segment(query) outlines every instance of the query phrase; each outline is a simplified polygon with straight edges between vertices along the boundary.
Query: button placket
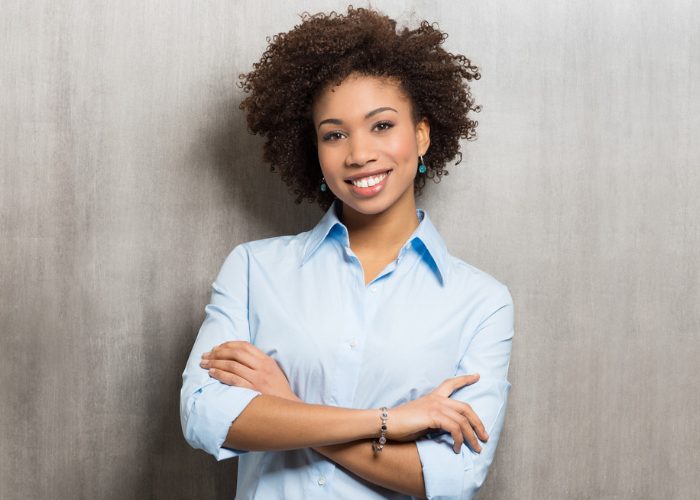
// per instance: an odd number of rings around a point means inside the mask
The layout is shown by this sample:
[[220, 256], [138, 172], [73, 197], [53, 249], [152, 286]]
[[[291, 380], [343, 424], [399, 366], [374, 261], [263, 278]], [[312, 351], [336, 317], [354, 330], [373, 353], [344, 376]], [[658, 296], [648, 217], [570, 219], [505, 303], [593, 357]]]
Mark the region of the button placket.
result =
[[357, 261], [357, 268], [353, 269], [353, 273], [355, 273], [357, 269], [357, 279], [360, 284], [363, 279], [361, 263], [357, 257], [349, 246], [344, 246], [344, 251], [346, 255], [351, 261], [353, 260]]

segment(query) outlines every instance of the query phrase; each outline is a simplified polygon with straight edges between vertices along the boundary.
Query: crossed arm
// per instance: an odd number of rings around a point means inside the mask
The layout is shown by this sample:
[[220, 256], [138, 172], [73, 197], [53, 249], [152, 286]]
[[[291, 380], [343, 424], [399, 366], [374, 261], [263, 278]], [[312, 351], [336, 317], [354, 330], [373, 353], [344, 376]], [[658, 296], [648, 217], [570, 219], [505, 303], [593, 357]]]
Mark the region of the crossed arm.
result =
[[[273, 360], [260, 352], [246, 357], [243, 348], [253, 353], [258, 348], [238, 342], [230, 342], [234, 347], [219, 349], [219, 355], [239, 360], [214, 358], [215, 354], [204, 354], [203, 367], [218, 366], [233, 370], [229, 372], [221, 368], [215, 369], [209, 374], [223, 383], [246, 387], [263, 393], [251, 401], [230, 427], [224, 446], [236, 449], [258, 450], [287, 449], [309, 446], [332, 461], [368, 481], [386, 488], [419, 498], [426, 498], [421, 464], [415, 441], [406, 442], [390, 441], [376, 457], [371, 445], [372, 439], [379, 436], [379, 413], [375, 410], [359, 410], [306, 404], [292, 392], [284, 375]], [[273, 437], [267, 431], [271, 428], [280, 429]], [[246, 359], [247, 366], [241, 363], [241, 358]]]
[[[293, 393], [284, 374], [274, 360], [247, 341], [230, 341], [202, 355], [201, 367], [208, 369], [210, 376], [227, 385], [244, 387], [260, 393], [231, 424], [223, 445], [235, 449], [253, 450], [292, 449], [309, 447], [366, 480], [392, 490], [416, 497], [427, 498], [419, 452], [414, 439], [426, 433], [428, 428], [445, 428], [454, 433], [455, 453], [460, 450], [464, 438], [480, 453], [481, 448], [476, 436], [485, 441], [488, 437], [478, 416], [466, 405], [449, 400], [448, 396], [459, 387], [476, 382], [479, 376], [465, 376], [448, 379], [428, 395], [393, 410], [394, 419], [390, 425], [396, 439], [386, 446], [381, 453], [375, 454], [371, 445], [372, 438], [379, 437], [379, 412], [375, 410], [362, 410], [310, 404], [306, 404]], [[274, 436], [269, 432], [270, 428], [278, 429]]]

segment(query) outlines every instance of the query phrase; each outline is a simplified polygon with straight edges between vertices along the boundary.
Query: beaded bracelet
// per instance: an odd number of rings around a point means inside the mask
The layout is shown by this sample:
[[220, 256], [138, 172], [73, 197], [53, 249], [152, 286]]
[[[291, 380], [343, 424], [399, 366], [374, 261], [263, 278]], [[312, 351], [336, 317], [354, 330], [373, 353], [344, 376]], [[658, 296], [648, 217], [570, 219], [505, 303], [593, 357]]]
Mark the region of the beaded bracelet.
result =
[[379, 440], [374, 440], [372, 444], [373, 450], [376, 454], [382, 451], [385, 443], [386, 443], [386, 433], [387, 429], [388, 407], [381, 407], [380, 409], [382, 412], [381, 417], [381, 428]]

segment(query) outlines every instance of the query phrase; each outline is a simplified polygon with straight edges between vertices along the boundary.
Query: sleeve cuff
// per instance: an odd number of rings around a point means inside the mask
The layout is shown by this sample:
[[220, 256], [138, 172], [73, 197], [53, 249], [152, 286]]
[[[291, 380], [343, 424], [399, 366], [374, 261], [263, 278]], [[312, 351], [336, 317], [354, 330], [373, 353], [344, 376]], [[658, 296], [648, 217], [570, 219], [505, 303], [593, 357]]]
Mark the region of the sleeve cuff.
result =
[[421, 462], [426, 495], [429, 500], [436, 499], [444, 500], [451, 499], [460, 499], [463, 487], [464, 471], [471, 469], [471, 457], [466, 455], [464, 445], [458, 454], [454, 453], [451, 435], [445, 434], [434, 435], [430, 438], [426, 437], [417, 440], [416, 444]]
[[201, 449], [214, 456], [218, 461], [237, 456], [249, 452], [245, 450], [237, 450], [222, 447], [232, 423], [255, 397], [261, 395], [260, 392], [247, 388], [231, 386], [213, 380], [211, 383], [197, 390], [191, 397], [186, 436], [188, 441], [193, 447]]

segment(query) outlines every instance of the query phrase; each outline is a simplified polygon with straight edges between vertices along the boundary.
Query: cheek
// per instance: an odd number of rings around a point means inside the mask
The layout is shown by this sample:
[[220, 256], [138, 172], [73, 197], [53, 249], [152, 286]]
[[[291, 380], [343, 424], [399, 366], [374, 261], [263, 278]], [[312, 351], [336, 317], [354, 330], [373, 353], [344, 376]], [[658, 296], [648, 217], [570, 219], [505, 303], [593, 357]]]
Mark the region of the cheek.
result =
[[397, 162], [404, 164], [412, 164], [417, 158], [417, 147], [414, 136], [409, 133], [404, 133], [400, 134], [396, 134], [388, 144], [387, 143], [388, 150]]
[[339, 163], [342, 159], [342, 155], [339, 148], [332, 148], [324, 147], [320, 145], [318, 148], [318, 157], [320, 165], [326, 170], [330, 173], [333, 169], [338, 167]]

